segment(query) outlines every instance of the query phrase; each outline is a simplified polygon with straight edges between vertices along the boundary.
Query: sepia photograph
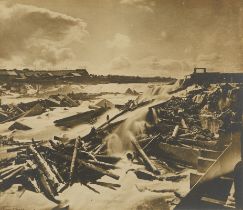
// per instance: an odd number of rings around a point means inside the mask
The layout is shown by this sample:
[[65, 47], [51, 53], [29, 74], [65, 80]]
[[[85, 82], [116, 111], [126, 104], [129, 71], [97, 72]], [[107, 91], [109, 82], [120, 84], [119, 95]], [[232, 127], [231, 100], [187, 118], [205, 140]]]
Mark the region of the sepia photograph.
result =
[[0, 0], [0, 210], [243, 210], [243, 0]]

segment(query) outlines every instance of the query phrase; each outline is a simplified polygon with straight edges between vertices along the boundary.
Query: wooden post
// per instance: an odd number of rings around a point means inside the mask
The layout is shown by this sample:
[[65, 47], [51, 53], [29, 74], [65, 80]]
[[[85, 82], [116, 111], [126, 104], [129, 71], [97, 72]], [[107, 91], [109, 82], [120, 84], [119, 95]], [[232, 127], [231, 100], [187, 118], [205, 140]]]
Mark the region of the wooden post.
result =
[[95, 160], [87, 160], [87, 162], [92, 164], [95, 165], [105, 168], [110, 169], [117, 169], [118, 167], [112, 164], [99, 161]]
[[160, 174], [160, 172], [153, 164], [143, 150], [135, 139], [132, 139], [131, 141], [136, 150], [139, 154], [143, 160], [145, 164], [148, 169], [149, 170], [155, 174], [158, 175]]
[[176, 138], [178, 134], [179, 130], [179, 125], [176, 125], [173, 132], [172, 137], [172, 138]]
[[73, 180], [73, 176], [75, 168], [75, 165], [77, 157], [77, 151], [79, 143], [79, 141], [78, 137], [75, 141], [73, 152], [71, 163], [70, 168], [69, 180], [69, 184], [71, 184]]
[[181, 122], [182, 126], [184, 129], [188, 129], [188, 127], [184, 119], [182, 117]]
[[25, 166], [23, 165], [21, 165], [19, 166], [13, 170], [12, 169], [11, 173], [4, 177], [5, 178], [0, 179], [0, 185], [6, 183], [9, 179], [13, 178], [19, 173], [24, 170]]

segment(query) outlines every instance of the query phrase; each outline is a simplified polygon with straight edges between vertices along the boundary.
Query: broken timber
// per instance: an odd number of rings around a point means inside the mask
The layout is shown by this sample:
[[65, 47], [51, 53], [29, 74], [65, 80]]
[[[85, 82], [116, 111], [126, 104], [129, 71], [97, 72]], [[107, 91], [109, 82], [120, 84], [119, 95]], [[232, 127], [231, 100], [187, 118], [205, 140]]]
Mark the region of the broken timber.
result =
[[78, 124], [90, 122], [90, 120], [95, 119], [99, 116], [103, 114], [106, 110], [105, 108], [100, 108], [96, 110], [92, 110], [85, 112], [79, 113], [75, 115], [74, 115], [64, 118], [54, 121], [55, 125], [58, 126], [66, 126], [68, 127], [78, 125]]
[[34, 156], [35, 161], [40, 169], [46, 177], [46, 178], [50, 184], [53, 189], [57, 192], [57, 188], [60, 187], [61, 187], [61, 185], [57, 179], [54, 173], [51, 169], [48, 164], [36, 150], [33, 146], [29, 146], [29, 148], [31, 152]]
[[72, 181], [74, 172], [75, 168], [75, 165], [77, 157], [77, 151], [79, 143], [79, 139], [78, 137], [75, 141], [73, 152], [71, 163], [70, 168], [70, 172], [69, 183], [71, 184], [73, 180]]
[[[84, 167], [92, 170], [103, 175], [106, 175], [114, 179], [118, 180], [119, 178], [119, 176], [103, 169], [90, 163], [84, 161], [79, 159], [76, 159], [78, 167]], [[57, 157], [61, 159], [66, 160], [71, 162], [72, 161], [72, 157], [68, 155], [61, 154], [57, 152], [56, 151], [49, 148], [48, 148], [50, 152], [56, 156]]]
[[160, 172], [153, 164], [143, 150], [135, 139], [132, 139], [131, 141], [136, 150], [139, 154], [145, 163], [145, 164], [148, 169], [149, 170], [155, 174], [160, 174]]

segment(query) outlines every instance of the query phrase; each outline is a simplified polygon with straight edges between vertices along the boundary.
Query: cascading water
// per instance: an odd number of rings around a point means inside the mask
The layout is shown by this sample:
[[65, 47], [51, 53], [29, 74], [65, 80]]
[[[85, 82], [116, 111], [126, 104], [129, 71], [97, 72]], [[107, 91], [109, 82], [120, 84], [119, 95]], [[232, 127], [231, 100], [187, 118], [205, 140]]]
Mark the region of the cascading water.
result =
[[139, 112], [135, 113], [137, 114], [129, 118], [116, 129], [113, 133], [108, 136], [105, 140], [107, 143], [108, 153], [111, 154], [121, 154], [125, 152], [133, 149], [131, 142], [131, 139], [136, 138], [144, 133], [146, 125], [146, 120], [145, 120], [147, 112], [147, 111], [148, 110], [144, 109]]
[[[112, 133], [106, 137], [105, 142], [107, 143], [108, 153], [111, 154], [122, 154], [129, 150], [133, 150], [133, 147], [131, 143], [131, 139], [137, 139], [137, 137], [141, 137], [145, 132], [146, 127], [150, 123], [146, 121], [146, 117], [148, 113], [148, 107], [152, 105], [150, 104], [146, 106], [137, 110], [133, 111], [132, 115], [127, 119]], [[153, 99], [155, 100], [153, 104], [155, 104], [169, 99], [170, 95], [167, 93], [174, 89], [176, 89], [179, 85], [179, 81], [174, 85], [159, 85], [152, 87], [148, 88], [148, 90], [144, 92], [145, 93], [136, 100], [139, 102]], [[152, 108], [152, 113], [154, 122], [158, 121], [157, 120], [157, 116], [156, 112]]]

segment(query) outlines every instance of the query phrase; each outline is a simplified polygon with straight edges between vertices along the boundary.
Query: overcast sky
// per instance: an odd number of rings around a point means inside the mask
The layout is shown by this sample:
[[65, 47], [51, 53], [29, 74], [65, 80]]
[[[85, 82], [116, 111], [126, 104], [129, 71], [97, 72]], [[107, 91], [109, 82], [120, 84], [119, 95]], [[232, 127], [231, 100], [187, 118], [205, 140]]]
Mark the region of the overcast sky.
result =
[[215, 71], [238, 71], [243, 70], [243, 64], [241, 50], [243, 39], [242, 32], [243, 22], [241, 18], [243, 12], [240, 8], [240, 0], [12, 0], [8, 1], [0, 1], [0, 64], [2, 68], [36, 68], [49, 69], [78, 68], [85, 66], [89, 72], [99, 74], [119, 74], [151, 76], [155, 75], [164, 76], [177, 76], [187, 74], [195, 67], [206, 67]]

